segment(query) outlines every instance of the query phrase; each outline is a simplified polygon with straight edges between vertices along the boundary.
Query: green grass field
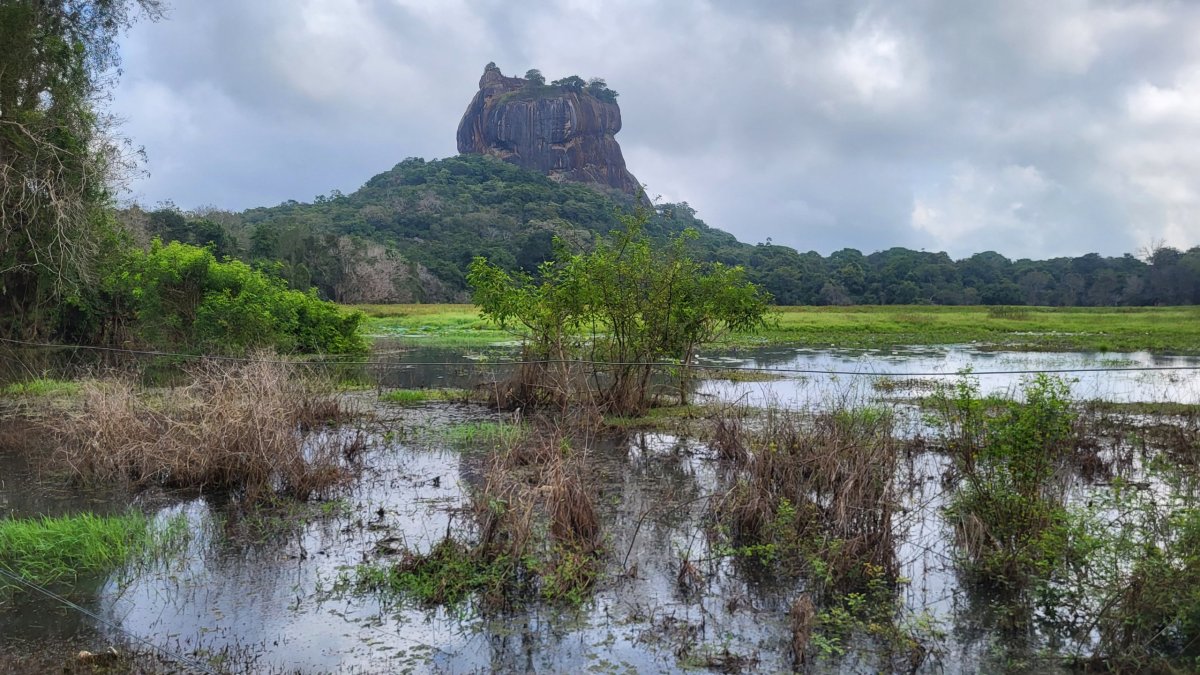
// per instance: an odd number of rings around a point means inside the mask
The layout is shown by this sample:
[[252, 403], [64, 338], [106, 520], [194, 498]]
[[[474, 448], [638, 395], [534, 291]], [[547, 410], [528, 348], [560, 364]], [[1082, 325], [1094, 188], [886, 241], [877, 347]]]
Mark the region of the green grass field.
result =
[[[859, 306], [851, 307], [776, 307], [770, 327], [756, 334], [731, 335], [724, 343], [732, 347], [772, 344], [859, 348], [883, 348], [895, 346], [976, 343], [1017, 350], [1042, 351], [1151, 351], [1161, 353], [1200, 354], [1200, 307], [1090, 308], [901, 306]], [[451, 346], [485, 345], [520, 338], [481, 319], [472, 305], [367, 305], [355, 307], [369, 315], [368, 332], [375, 338], [394, 338], [402, 342]]]

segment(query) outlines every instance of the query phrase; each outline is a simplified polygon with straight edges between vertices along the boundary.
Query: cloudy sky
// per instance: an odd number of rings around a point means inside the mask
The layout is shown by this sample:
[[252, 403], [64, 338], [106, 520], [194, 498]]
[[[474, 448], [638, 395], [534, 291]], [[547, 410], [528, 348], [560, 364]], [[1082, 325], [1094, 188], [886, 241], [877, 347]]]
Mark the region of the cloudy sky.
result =
[[514, 75], [536, 66], [551, 80], [570, 74], [604, 77], [619, 94], [625, 128], [617, 135], [630, 169], [654, 196], [690, 203], [707, 222], [749, 242], [772, 241], [825, 254], [847, 246], [871, 252], [895, 246], [946, 251], [956, 258], [991, 248], [1014, 258], [1134, 252], [1153, 242], [1190, 248], [1200, 240], [1200, 2], [1090, 2], [1086, 0], [721, 2], [698, 0], [529, 1], [491, 0], [171, 0], [165, 21], [139, 24], [123, 38], [124, 72], [111, 106], [125, 120], [124, 133], [147, 150], [149, 176], [133, 184], [131, 197], [149, 205], [169, 199], [185, 209], [203, 205], [240, 209], [353, 189], [406, 157], [442, 158], [456, 153], [455, 130], [488, 60]]

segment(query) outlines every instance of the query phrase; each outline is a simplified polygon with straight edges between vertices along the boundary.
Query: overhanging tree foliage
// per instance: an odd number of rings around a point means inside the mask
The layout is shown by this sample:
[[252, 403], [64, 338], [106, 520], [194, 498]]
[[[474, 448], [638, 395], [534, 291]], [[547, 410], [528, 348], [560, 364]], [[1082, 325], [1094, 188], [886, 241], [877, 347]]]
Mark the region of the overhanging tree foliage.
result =
[[161, 11], [158, 0], [6, 0], [0, 4], [0, 335], [33, 337], [48, 331], [52, 312], [59, 303], [94, 278], [96, 260], [106, 248], [102, 242], [113, 234], [107, 210], [114, 180], [129, 167], [125, 145], [109, 136], [109, 120], [97, 111], [97, 104], [112, 84], [119, 60], [115, 41], [118, 33], [142, 14], [155, 19]]
[[561, 242], [556, 242], [554, 257], [540, 266], [536, 276], [523, 272], [510, 273], [481, 257], [474, 259], [468, 277], [482, 315], [506, 327], [521, 327], [526, 337], [526, 356], [536, 364], [520, 373], [511, 392], [515, 404], [562, 402], [579, 395], [589, 396], [606, 411], [618, 414], [638, 413], [648, 407], [653, 364], [666, 361], [679, 364], [681, 397], [686, 400], [688, 368], [698, 347], [732, 330], [750, 330], [763, 325], [770, 297], [764, 290], [746, 280], [743, 268], [695, 261], [686, 246], [697, 234], [687, 230], [664, 247], [656, 247], [644, 233], [646, 212], [622, 218], [623, 225], [588, 253], [570, 253]]

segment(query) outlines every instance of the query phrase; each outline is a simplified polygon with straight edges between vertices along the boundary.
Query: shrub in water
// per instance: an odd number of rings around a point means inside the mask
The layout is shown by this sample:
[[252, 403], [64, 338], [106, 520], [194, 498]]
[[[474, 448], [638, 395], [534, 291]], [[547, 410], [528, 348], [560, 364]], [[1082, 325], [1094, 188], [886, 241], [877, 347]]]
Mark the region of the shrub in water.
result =
[[946, 430], [943, 440], [961, 477], [949, 509], [968, 568], [979, 580], [1021, 586], [1035, 573], [1054, 569], [1070, 555], [1073, 541], [1071, 517], [1063, 502], [1063, 482], [1055, 479], [1057, 468], [1075, 442], [1068, 383], [1058, 378], [1040, 375], [1024, 383], [1021, 400], [990, 400], [980, 397], [977, 383], [965, 377], [951, 392], [941, 392], [933, 398], [940, 415], [933, 420]]

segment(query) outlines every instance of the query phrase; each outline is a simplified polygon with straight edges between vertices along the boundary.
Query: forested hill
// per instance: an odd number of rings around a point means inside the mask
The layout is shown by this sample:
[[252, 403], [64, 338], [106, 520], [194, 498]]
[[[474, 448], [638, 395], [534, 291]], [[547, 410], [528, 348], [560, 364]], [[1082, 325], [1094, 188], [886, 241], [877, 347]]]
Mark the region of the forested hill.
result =
[[[210, 241], [213, 226], [220, 226], [218, 253], [282, 262], [280, 273], [296, 285], [313, 284], [326, 296], [344, 302], [454, 301], [466, 299], [466, 267], [479, 254], [507, 268], [532, 270], [551, 255], [554, 236], [579, 249], [590, 246], [596, 236], [620, 225], [619, 214], [633, 212], [635, 197], [577, 183], [555, 181], [544, 175], [488, 156], [465, 155], [432, 161], [411, 158], [372, 178], [355, 193], [318, 196], [313, 203], [286, 202], [276, 207], [250, 209], [240, 214], [217, 213], [177, 214], [150, 212], [145, 220], [149, 234], [199, 243]], [[740, 260], [746, 247], [729, 234], [706, 226], [686, 204], [656, 206], [645, 229], [651, 236], [664, 238], [691, 226], [700, 234], [694, 245], [706, 257], [720, 256]], [[164, 229], [159, 222], [174, 218], [175, 226]]]
[[[213, 245], [217, 253], [263, 263], [297, 286], [315, 285], [324, 296], [343, 302], [425, 302], [466, 300], [465, 270], [473, 256], [482, 255], [505, 267], [530, 270], [550, 255], [555, 235], [578, 249], [619, 224], [617, 213], [633, 209], [633, 199], [621, 193], [565, 182], [488, 157], [467, 155], [437, 160], [409, 159], [376, 176], [354, 193], [319, 196], [311, 203], [291, 202], [236, 214], [209, 209], [187, 214], [167, 207], [146, 213], [134, 208], [125, 219], [145, 235]], [[1041, 261], [1011, 260], [989, 251], [956, 261], [945, 254], [894, 248], [867, 255], [849, 248], [827, 256], [769, 244], [747, 245], [695, 218], [693, 210], [683, 203], [656, 205], [646, 230], [653, 236], [664, 237], [690, 227], [699, 231], [695, 253], [707, 259], [746, 266], [752, 279], [768, 288], [779, 304], [968, 304], [1115, 305], [1200, 304], [1200, 247], [1184, 252], [1162, 247], [1143, 260], [1132, 255], [1110, 258], [1094, 254]]]

